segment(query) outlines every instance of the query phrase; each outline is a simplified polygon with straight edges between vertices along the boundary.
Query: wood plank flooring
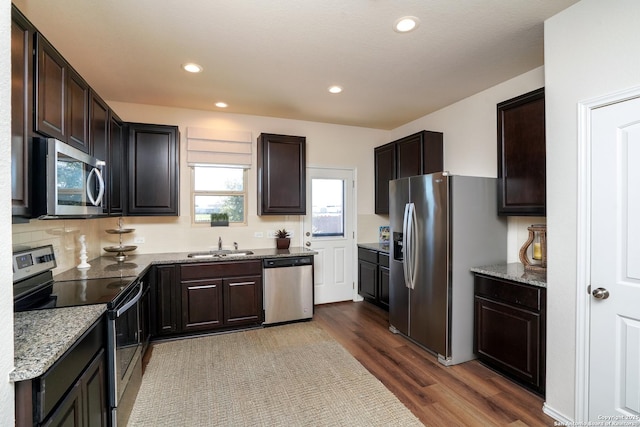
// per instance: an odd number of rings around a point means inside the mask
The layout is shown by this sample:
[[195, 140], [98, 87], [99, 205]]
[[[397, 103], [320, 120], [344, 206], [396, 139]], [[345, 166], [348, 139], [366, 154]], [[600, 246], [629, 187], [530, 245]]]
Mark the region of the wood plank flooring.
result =
[[441, 427], [462, 426], [510, 426], [514, 427], [535, 426], [553, 426], [554, 420], [542, 412], [543, 399], [475, 361], [447, 367], [440, 364], [437, 358], [401, 336], [393, 334], [388, 330], [388, 312], [366, 302], [346, 302], [316, 306], [313, 321], [328, 332], [391, 391], [427, 426]]

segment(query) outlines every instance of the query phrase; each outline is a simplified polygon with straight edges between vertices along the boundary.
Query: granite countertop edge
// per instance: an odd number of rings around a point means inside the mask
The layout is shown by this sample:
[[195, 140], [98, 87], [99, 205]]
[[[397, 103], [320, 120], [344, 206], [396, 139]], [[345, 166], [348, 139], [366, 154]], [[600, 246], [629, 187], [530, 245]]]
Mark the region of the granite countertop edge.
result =
[[42, 375], [68, 350], [72, 347], [81, 336], [106, 312], [106, 304], [91, 305], [14, 313], [14, 369], [9, 376], [10, 382], [15, 382], [29, 380]]
[[470, 269], [472, 272], [482, 274], [493, 277], [509, 280], [534, 286], [545, 288], [547, 287], [546, 272], [526, 271], [522, 263], [509, 263], [507, 264], [497, 264], [484, 266], [474, 267]]
[[[29, 380], [42, 375], [106, 312], [106, 304], [91, 305], [20, 312], [14, 314], [14, 369], [10, 374], [10, 381], [15, 382]], [[253, 255], [215, 258], [189, 258], [187, 254], [198, 251], [169, 253], [131, 254], [122, 262], [117, 262], [110, 254], [89, 260], [90, 268], [81, 270], [72, 268], [54, 276], [55, 281], [87, 280], [103, 278], [142, 277], [152, 265], [184, 263], [207, 263], [239, 261], [314, 255], [318, 252], [302, 247], [293, 247], [284, 250], [274, 249], [250, 249]]]

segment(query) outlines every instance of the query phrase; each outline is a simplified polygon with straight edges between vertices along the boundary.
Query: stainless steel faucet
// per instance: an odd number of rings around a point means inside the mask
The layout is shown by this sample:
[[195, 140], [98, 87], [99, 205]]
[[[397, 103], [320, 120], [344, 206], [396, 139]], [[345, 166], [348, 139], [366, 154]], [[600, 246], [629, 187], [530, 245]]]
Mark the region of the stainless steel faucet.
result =
[[220, 236], [219, 235], [218, 244], [218, 250], [222, 250], [222, 240]]

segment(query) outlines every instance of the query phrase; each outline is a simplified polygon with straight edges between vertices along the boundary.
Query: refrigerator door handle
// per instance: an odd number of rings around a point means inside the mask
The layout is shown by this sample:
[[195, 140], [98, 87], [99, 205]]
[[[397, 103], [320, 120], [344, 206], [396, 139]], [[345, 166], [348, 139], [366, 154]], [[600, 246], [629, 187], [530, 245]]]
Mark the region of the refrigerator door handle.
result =
[[403, 235], [402, 239], [403, 253], [403, 260], [402, 262], [405, 287], [411, 288], [411, 284], [409, 275], [410, 251], [410, 227], [409, 223], [411, 207], [411, 203], [407, 203], [405, 206], [403, 221]]
[[409, 228], [410, 238], [410, 244], [411, 248], [410, 253], [410, 277], [411, 289], [415, 289], [415, 281], [417, 265], [415, 246], [417, 239], [415, 235], [417, 227], [417, 218], [416, 214], [415, 205], [411, 202], [410, 217], [410, 224]]

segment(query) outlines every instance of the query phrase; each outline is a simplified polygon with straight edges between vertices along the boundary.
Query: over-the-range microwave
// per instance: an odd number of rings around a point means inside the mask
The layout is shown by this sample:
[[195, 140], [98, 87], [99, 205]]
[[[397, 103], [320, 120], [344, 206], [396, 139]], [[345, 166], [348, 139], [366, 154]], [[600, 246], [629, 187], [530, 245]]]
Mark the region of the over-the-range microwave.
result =
[[97, 159], [61, 141], [51, 138], [33, 138], [33, 144], [31, 170], [33, 182], [32, 195], [32, 216], [40, 219], [75, 218], [86, 218], [104, 215], [103, 197], [105, 193], [105, 183], [103, 177], [103, 169], [106, 165], [105, 161]]

